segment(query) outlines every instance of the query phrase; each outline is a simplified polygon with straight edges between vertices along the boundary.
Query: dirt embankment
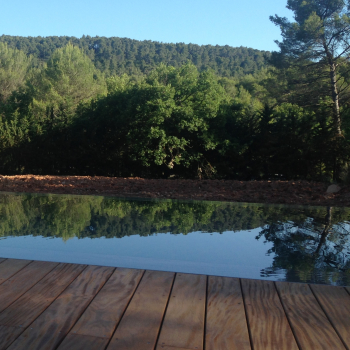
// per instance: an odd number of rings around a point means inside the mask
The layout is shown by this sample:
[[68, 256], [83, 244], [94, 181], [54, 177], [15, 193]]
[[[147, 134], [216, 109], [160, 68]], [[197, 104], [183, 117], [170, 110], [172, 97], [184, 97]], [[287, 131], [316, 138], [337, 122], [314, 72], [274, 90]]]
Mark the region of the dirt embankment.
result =
[[25, 175], [23, 176], [0, 176], [0, 191], [11, 192], [47, 193], [72, 194], [101, 195], [124, 197], [157, 198], [225, 201], [267, 203], [340, 206], [350, 206], [350, 187], [346, 186], [336, 193], [326, 193], [327, 185], [322, 183], [302, 181], [254, 181], [214, 180], [175, 180], [128, 178], [91, 177], [81, 176], [47, 176]]

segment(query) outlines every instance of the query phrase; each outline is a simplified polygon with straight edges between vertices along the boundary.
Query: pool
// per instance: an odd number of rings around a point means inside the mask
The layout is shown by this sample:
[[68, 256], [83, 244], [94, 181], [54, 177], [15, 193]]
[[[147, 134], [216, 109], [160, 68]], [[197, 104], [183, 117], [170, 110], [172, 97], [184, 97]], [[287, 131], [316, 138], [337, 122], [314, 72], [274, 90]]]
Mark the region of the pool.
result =
[[312, 207], [202, 201], [126, 199], [113, 197], [0, 193], [0, 257], [52, 261], [182, 272], [281, 281], [350, 285], [350, 208]]

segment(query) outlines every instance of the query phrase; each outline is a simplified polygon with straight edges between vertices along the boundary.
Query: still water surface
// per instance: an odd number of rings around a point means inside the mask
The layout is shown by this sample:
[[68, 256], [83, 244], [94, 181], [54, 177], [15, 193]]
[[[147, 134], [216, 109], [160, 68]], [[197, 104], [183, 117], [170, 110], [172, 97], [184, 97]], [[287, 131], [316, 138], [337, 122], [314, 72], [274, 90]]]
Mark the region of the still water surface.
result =
[[206, 274], [270, 280], [350, 285], [350, 208], [331, 208], [197, 201], [155, 200], [123, 199], [111, 197], [60, 195], [16, 194], [2, 193], [0, 197], [0, 257], [53, 261]]

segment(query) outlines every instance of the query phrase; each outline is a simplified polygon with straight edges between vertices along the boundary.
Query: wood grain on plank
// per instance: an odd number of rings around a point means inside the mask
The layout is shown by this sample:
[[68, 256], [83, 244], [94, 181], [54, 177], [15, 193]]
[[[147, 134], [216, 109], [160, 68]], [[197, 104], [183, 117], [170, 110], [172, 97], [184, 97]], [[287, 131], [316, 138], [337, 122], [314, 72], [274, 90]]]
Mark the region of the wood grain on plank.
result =
[[0, 285], [0, 312], [6, 308], [32, 287], [44, 277], [52, 270], [58, 265], [58, 263], [48, 262], [35, 261], [24, 267], [24, 268]]
[[157, 350], [165, 349], [169, 348], [174, 349], [179, 349], [183, 348], [190, 349], [203, 349], [204, 328], [205, 318], [206, 290], [206, 286], [207, 276], [201, 275], [185, 274], [181, 273], [176, 276], [173, 288], [158, 341]]
[[[144, 270], [123, 269], [119, 267], [113, 274], [89, 306], [76, 324], [61, 344], [59, 348], [64, 350], [81, 348], [80, 342], [84, 342], [84, 349], [104, 349], [112, 336], [116, 326], [120, 320], [143, 274]], [[78, 335], [94, 337], [93, 341], [89, 342], [83, 337], [76, 336]]]
[[281, 282], [277, 282], [276, 285], [296, 338], [299, 344], [302, 349], [314, 349], [335, 350], [339, 349], [344, 350], [344, 346], [315, 298], [308, 284]]
[[55, 268], [33, 287], [3, 311], [0, 315], [0, 325], [8, 327], [0, 328], [0, 350], [5, 349], [42, 313], [54, 300], [83, 270], [86, 266], [82, 265], [68, 264], [60, 264]]
[[[13, 340], [11, 340], [12, 334], [13, 334], [17, 332], [19, 327], [12, 327], [4, 326], [0, 325], [0, 348], [2, 349], [6, 349], [8, 346]], [[6, 345], [3, 345], [4, 344]]]
[[32, 261], [28, 260], [10, 259], [9, 259], [4, 260], [0, 265], [0, 284], [1, 284], [26, 266]]
[[[106, 338], [102, 338], [98, 337], [83, 335], [74, 334], [70, 333], [64, 340], [64, 341], [58, 349], [71, 350], [88, 350], [86, 349], [100, 350], [98, 349], [104, 350], [106, 346]], [[62, 345], [63, 343], [64, 345], [63, 347]], [[139, 349], [142, 350], [144, 349]]]
[[57, 266], [40, 281], [12, 304], [0, 314], [0, 325], [13, 326], [19, 326], [26, 327], [66, 288], [86, 267], [86, 265], [68, 264], [62, 263]]
[[115, 268], [92, 266], [88, 266], [69, 286], [16, 340], [8, 349], [17, 350], [47, 350], [56, 349], [59, 344], [75, 323], [79, 318], [90, 302], [95, 295], [102, 287], [113, 272]]
[[213, 276], [209, 276], [208, 285], [207, 312], [205, 346], [205, 350], [249, 350], [251, 349], [242, 294], [239, 278], [229, 278]]
[[343, 287], [338, 287], [322, 285], [310, 285], [312, 290], [322, 307], [327, 316], [345, 344], [350, 350], [350, 296]]
[[116, 349], [121, 350], [153, 350], [155, 346], [169, 296], [175, 273], [156, 271], [146, 271], [121, 321], [117, 328], [107, 349], [112, 350]]
[[250, 332], [254, 350], [297, 350], [298, 348], [275, 287], [273, 282], [269, 281], [241, 279], [242, 287]]
[[172, 346], [161, 345], [160, 348], [160, 349], [165, 350], [190, 350], [194, 349], [192, 350], [197, 350], [196, 346], [195, 348], [187, 348]]

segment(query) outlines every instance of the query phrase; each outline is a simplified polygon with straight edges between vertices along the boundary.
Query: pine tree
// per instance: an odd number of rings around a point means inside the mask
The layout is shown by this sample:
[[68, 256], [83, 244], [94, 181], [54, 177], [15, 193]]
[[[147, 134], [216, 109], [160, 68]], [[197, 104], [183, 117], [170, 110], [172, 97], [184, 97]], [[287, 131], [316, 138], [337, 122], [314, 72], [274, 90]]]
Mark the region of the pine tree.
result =
[[342, 135], [340, 108], [340, 101], [343, 93], [348, 90], [348, 84], [339, 74], [340, 69], [344, 66], [348, 67], [350, 51], [350, 2], [347, 0], [288, 0], [287, 8], [294, 12], [295, 22], [291, 22], [286, 18], [280, 17], [277, 15], [269, 17], [271, 21], [280, 27], [283, 40], [281, 42], [276, 41], [280, 49], [280, 56], [284, 61], [300, 69], [302, 75], [304, 75], [308, 83], [315, 83], [320, 84], [328, 75], [328, 80], [326, 96], [322, 96], [318, 95], [318, 97], [329, 97], [332, 103], [333, 112], [334, 128], [335, 132], [338, 136]]

